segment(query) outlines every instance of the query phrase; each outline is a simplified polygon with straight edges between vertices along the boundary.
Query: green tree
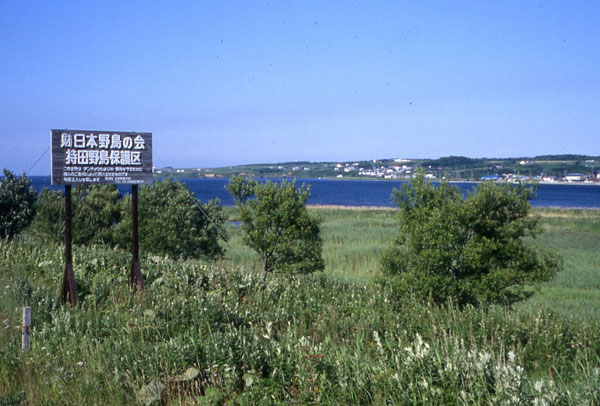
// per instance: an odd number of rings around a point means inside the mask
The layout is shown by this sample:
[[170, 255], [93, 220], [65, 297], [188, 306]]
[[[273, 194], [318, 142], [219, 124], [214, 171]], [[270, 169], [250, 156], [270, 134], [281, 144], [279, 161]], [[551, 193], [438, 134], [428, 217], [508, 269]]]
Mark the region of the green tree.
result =
[[42, 236], [52, 241], [59, 242], [64, 240], [64, 229], [65, 225], [64, 218], [65, 214], [64, 201], [64, 197], [62, 193], [58, 191], [53, 191], [45, 187], [38, 197], [36, 214], [31, 229]]
[[17, 234], [30, 224], [35, 214], [36, 193], [31, 186], [31, 183], [24, 173], [21, 177], [17, 177], [7, 169], [3, 169], [4, 179], [0, 179], [0, 238], [9, 238]]
[[268, 181], [263, 184], [253, 180], [244, 180], [238, 176], [234, 176], [230, 181], [227, 187], [239, 208], [245, 244], [257, 252], [263, 263], [262, 276], [264, 280], [269, 272], [276, 271], [294, 273], [309, 273], [325, 269], [322, 257], [322, 243], [318, 220], [310, 216], [305, 206], [306, 201], [309, 197], [309, 187], [302, 186], [299, 190], [295, 188], [295, 181], [291, 182], [283, 181], [280, 184]]
[[[201, 204], [183, 182], [171, 180], [163, 180], [150, 185], [139, 187], [139, 230], [140, 248], [146, 252], [185, 258], [198, 258], [213, 259], [224, 253], [224, 249], [219, 243], [220, 237], [223, 233], [223, 224], [226, 220], [218, 200], [212, 201], [206, 204]], [[122, 200], [122, 215], [123, 219], [116, 230], [116, 239], [121, 246], [129, 246], [131, 242], [131, 195]]]
[[113, 231], [120, 220], [121, 214], [119, 204], [121, 197], [116, 185], [92, 185], [88, 186], [76, 186], [73, 191], [72, 197], [75, 202], [73, 206], [73, 242], [77, 244], [102, 243], [112, 244]]
[[[73, 188], [71, 204], [72, 208], [72, 231], [73, 243], [81, 244], [105, 243], [110, 245], [114, 244], [114, 238], [115, 228], [120, 220], [121, 213], [120, 204], [121, 196], [115, 185], [78, 185]], [[65, 216], [64, 195], [58, 191], [51, 191], [45, 188], [38, 197], [37, 214], [32, 228], [41, 234], [46, 236], [52, 240], [60, 241], [64, 238]]]
[[400, 232], [394, 244], [386, 251], [381, 260], [383, 272], [399, 294], [411, 293], [417, 297], [442, 302], [450, 298], [461, 304], [486, 302], [509, 303], [523, 298], [525, 294], [524, 286], [536, 282], [549, 280], [560, 268], [560, 259], [525, 242], [524, 237], [535, 237], [541, 230], [538, 217], [531, 215], [529, 201], [534, 192], [531, 187], [523, 185], [500, 185], [489, 183], [480, 184], [465, 200], [459, 190], [444, 182], [438, 187], [426, 181], [421, 173], [399, 191], [395, 190], [393, 196], [399, 208], [398, 216]]

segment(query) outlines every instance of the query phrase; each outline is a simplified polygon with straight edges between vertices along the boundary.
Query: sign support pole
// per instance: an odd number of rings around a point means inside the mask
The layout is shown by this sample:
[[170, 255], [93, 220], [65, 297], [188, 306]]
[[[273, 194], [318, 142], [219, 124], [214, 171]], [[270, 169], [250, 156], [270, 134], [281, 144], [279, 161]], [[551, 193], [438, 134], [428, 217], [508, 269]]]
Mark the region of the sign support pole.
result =
[[139, 249], [138, 226], [138, 185], [132, 185], [132, 259], [131, 278], [131, 282], [134, 292], [143, 290], [143, 283], [139, 258]]
[[71, 196], [71, 185], [67, 184], [65, 187], [65, 268], [62, 287], [62, 294], [61, 303], [65, 302], [68, 294], [69, 295], [71, 306], [75, 307], [77, 303], [77, 295], [75, 282], [72, 263], [72, 219]]

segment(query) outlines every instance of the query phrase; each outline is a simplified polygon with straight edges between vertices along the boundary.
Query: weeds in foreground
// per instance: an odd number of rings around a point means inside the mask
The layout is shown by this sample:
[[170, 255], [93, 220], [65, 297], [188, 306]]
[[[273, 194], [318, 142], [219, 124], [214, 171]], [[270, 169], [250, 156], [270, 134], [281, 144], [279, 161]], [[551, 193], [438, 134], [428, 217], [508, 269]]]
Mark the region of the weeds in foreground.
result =
[[[305, 276], [274, 276], [263, 283], [258, 273], [238, 268], [151, 256], [144, 258], [147, 289], [140, 295], [132, 295], [127, 285], [128, 254], [103, 247], [77, 248], [75, 273], [80, 293], [80, 306], [73, 310], [58, 304], [62, 251], [58, 245], [39, 245], [25, 238], [0, 245], [0, 404], [172, 404], [279, 404], [288, 403], [359, 404], [472, 405], [477, 404], [524, 405], [600, 404], [600, 326], [533, 307], [511, 309], [497, 306], [459, 309], [452, 305], [435, 307], [406, 300], [394, 301], [389, 293], [370, 282], [344, 281], [320, 274]], [[27, 305], [33, 307], [32, 350], [24, 356], [20, 352], [19, 307]]]

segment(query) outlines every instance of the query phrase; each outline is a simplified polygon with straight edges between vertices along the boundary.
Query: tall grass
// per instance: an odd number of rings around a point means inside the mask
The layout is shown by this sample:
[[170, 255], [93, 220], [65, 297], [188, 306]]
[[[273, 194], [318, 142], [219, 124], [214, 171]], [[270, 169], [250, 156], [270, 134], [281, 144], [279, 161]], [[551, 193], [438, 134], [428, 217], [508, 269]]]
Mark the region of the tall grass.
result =
[[379, 258], [381, 253], [391, 242], [395, 236], [396, 229], [393, 211], [387, 210], [354, 210], [312, 209], [311, 211], [323, 220], [321, 228], [324, 245], [323, 254], [326, 272], [338, 276], [359, 278], [370, 277], [379, 273]]
[[[309, 209], [311, 214], [321, 219], [321, 236], [323, 240], [323, 256], [325, 264], [325, 271], [328, 275], [356, 280], [366, 280], [379, 273], [379, 258], [380, 254], [396, 235], [394, 213], [390, 210], [384, 210], [313, 208]], [[227, 224], [227, 229], [230, 241], [225, 245], [227, 252], [225, 259], [226, 263], [258, 269], [262, 265], [254, 252], [243, 244], [241, 230], [233, 224]], [[231, 220], [237, 221], [239, 217], [235, 208], [228, 208], [227, 214]]]

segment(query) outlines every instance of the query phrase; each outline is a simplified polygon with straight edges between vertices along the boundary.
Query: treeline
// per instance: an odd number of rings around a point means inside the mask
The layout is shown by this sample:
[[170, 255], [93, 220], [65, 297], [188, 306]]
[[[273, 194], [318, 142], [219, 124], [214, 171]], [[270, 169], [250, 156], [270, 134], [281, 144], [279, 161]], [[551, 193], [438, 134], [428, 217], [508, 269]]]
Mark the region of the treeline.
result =
[[475, 159], [462, 156], [450, 156], [448, 157], [442, 157], [438, 159], [432, 160], [425, 160], [421, 162], [421, 166], [426, 167], [430, 166], [433, 167], [456, 168], [475, 168], [479, 167], [484, 166], [489, 162], [485, 159]]
[[[226, 219], [218, 200], [202, 204], [183, 183], [172, 180], [163, 180], [140, 188], [139, 199], [143, 202], [139, 207], [139, 235], [140, 247], [144, 252], [175, 257], [213, 259], [225, 253], [219, 241], [224, 234], [222, 225]], [[74, 244], [83, 245], [102, 244], [117, 248], [129, 248], [131, 243], [132, 218], [131, 211], [131, 195], [122, 196], [115, 185], [94, 185], [90, 186], [74, 186], [72, 194], [72, 236]], [[0, 237], [11, 238], [28, 227], [31, 233], [42, 240], [59, 242], [64, 240], [65, 218], [65, 198], [62, 192], [45, 189], [37, 196], [25, 176], [17, 177], [5, 169], [5, 179], [0, 182]]]
[[[536, 160], [546, 160], [559, 161], [564, 160], [568, 161], [587, 160], [599, 160], [600, 158], [599, 156], [582, 155], [574, 154], [564, 154], [560, 155], [541, 155], [534, 158]], [[526, 157], [522, 159], [527, 159]]]
[[[481, 184], [464, 200], [459, 189], [444, 181], [439, 187], [426, 180], [422, 171], [393, 195], [398, 207], [398, 236], [380, 260], [381, 277], [378, 283], [388, 287], [400, 297], [407, 295], [436, 303], [445, 303], [448, 299], [460, 305], [486, 303], [510, 303], [526, 298], [526, 285], [551, 279], [561, 267], [560, 259], [550, 253], [526, 243], [524, 238], [535, 237], [542, 231], [536, 217], [532, 216], [529, 203], [534, 191], [526, 185]], [[258, 254], [263, 264], [263, 281], [269, 272], [306, 274], [324, 270], [319, 222], [304, 206], [311, 192], [308, 186], [296, 187], [295, 182], [259, 182], [234, 176], [228, 186], [239, 210], [244, 243]], [[182, 182], [164, 180], [140, 188], [140, 246], [144, 252], [181, 258], [197, 258], [213, 260], [225, 254], [219, 239], [226, 239], [223, 227], [226, 218], [218, 201], [201, 204]], [[73, 221], [73, 243], [83, 245], [102, 244], [117, 248], [128, 248], [131, 240], [131, 196], [121, 196], [114, 185], [76, 186], [72, 195]], [[4, 238], [11, 238], [30, 224], [31, 233], [42, 239], [61, 242], [64, 231], [64, 198], [62, 193], [44, 189], [37, 199], [25, 176], [17, 177], [5, 170], [5, 180], [0, 183], [0, 230]]]

